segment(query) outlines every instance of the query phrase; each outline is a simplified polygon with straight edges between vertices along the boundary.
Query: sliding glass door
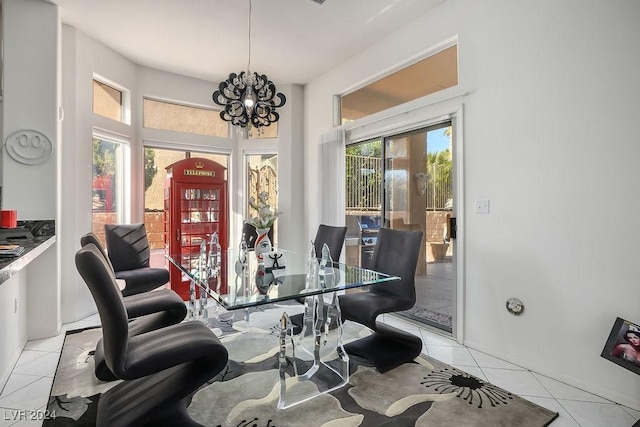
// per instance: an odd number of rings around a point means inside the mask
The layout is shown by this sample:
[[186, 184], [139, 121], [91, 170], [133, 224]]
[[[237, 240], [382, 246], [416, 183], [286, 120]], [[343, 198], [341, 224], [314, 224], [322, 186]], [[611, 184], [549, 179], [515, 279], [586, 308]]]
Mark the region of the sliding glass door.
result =
[[455, 240], [451, 238], [450, 220], [453, 210], [453, 170], [451, 138], [451, 122], [447, 121], [430, 127], [386, 138], [384, 143], [384, 221], [391, 229], [406, 230], [421, 230], [424, 234], [425, 238], [415, 275], [417, 299], [415, 306], [401, 315], [452, 333], [452, 326], [456, 291], [454, 271]]
[[429, 127], [393, 136], [371, 140], [348, 146], [346, 150], [345, 178], [346, 198], [346, 221], [348, 233], [345, 249], [348, 263], [356, 263], [366, 266], [375, 245], [377, 228], [384, 227], [401, 230], [421, 230], [425, 237], [415, 275], [417, 299], [415, 306], [401, 315], [451, 333], [456, 304], [455, 251], [455, 241], [452, 237], [451, 221], [454, 205], [451, 121], [446, 121]]

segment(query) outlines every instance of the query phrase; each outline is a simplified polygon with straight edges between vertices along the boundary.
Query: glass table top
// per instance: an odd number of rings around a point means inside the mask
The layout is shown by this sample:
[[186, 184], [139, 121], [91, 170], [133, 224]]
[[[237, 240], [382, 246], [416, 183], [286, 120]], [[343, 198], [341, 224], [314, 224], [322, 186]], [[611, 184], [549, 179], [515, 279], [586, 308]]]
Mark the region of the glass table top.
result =
[[392, 286], [399, 277], [336, 262], [326, 266], [320, 265], [320, 260], [316, 259], [318, 280], [307, 281], [307, 274], [309, 259], [308, 255], [280, 249], [263, 254], [263, 263], [259, 262], [254, 251], [250, 250], [245, 253], [246, 263], [240, 263], [237, 250], [228, 249], [222, 252], [217, 263], [223, 268], [215, 268], [215, 257], [198, 254], [169, 254], [165, 255], [169, 262], [177, 267], [183, 275], [183, 279], [190, 280], [227, 310], [246, 308], [264, 304], [303, 298], [309, 296], [333, 292], [387, 282]]

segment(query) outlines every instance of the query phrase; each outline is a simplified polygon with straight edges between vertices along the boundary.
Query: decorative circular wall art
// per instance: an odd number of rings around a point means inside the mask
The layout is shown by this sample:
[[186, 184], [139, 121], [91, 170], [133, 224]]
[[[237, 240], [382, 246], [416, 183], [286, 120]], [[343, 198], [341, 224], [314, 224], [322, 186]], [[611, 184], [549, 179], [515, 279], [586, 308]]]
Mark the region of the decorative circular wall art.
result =
[[53, 150], [53, 146], [50, 140], [43, 134], [34, 130], [19, 130], [12, 133], [6, 140], [5, 147], [8, 154], [11, 158], [20, 163], [27, 165], [35, 165], [43, 163], [49, 158]]

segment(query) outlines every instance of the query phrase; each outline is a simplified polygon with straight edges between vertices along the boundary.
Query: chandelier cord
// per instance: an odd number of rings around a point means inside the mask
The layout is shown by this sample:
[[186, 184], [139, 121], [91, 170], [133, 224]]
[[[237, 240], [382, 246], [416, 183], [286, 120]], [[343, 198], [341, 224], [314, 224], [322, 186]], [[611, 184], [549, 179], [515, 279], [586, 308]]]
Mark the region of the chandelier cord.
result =
[[248, 39], [248, 49], [249, 53], [247, 69], [247, 74], [250, 74], [251, 53], [251, 25], [252, 5], [252, 0], [249, 0], [249, 13], [248, 32], [249, 36]]

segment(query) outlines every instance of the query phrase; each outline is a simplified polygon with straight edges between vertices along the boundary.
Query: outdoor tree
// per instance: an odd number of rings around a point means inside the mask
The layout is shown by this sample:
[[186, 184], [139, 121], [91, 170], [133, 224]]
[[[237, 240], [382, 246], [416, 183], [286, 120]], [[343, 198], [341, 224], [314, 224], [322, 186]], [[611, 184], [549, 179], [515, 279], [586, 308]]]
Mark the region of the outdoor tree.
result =
[[426, 201], [429, 208], [445, 208], [448, 200], [452, 198], [452, 188], [451, 184], [452, 174], [452, 159], [450, 150], [448, 149], [437, 152], [431, 152], [427, 153], [426, 168], [429, 178], [427, 189], [427, 196]]
[[155, 164], [155, 149], [146, 147], [144, 150], [144, 162], [145, 184], [145, 192], [152, 184], [154, 178], [157, 174], [158, 170]]
[[114, 174], [116, 170], [115, 155], [115, 145], [97, 138], [93, 138], [93, 176], [97, 177]]
[[[116, 151], [117, 145], [109, 141], [104, 141], [97, 138], [93, 138], [93, 177], [113, 176], [116, 172]], [[145, 191], [151, 186], [152, 182], [158, 171], [155, 162], [155, 151], [151, 148], [145, 148], [144, 165]]]

